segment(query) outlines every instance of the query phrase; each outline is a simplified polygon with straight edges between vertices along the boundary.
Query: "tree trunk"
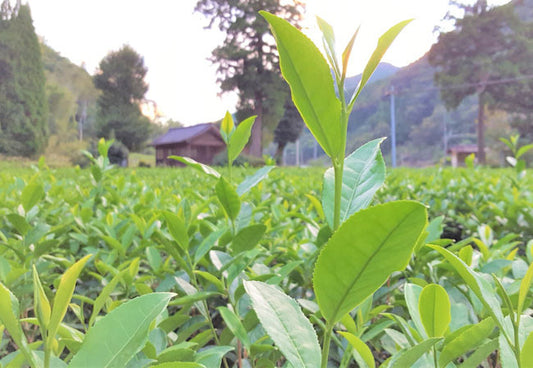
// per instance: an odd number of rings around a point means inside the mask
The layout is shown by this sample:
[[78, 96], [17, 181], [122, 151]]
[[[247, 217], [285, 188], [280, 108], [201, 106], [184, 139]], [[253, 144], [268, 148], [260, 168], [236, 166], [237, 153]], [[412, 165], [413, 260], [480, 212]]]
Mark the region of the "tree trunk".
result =
[[274, 157], [278, 166], [282, 166], [283, 162], [283, 153], [286, 146], [286, 144], [284, 143], [278, 143], [278, 146]]
[[485, 128], [484, 124], [485, 116], [484, 111], [485, 113], [485, 104], [484, 100], [483, 93], [478, 93], [478, 110], [477, 133], [478, 163], [482, 165], [486, 165], [485, 144]]
[[262, 113], [263, 111], [261, 98], [256, 98], [256, 105], [254, 110], [254, 114], [257, 115], [255, 122], [252, 128], [251, 134], [249, 155], [257, 157], [262, 157]]

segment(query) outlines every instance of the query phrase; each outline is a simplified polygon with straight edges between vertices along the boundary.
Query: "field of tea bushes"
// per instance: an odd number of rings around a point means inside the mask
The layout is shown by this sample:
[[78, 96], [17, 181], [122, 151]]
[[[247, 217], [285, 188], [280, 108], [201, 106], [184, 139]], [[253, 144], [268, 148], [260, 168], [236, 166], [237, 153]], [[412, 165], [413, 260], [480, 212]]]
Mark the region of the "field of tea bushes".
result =
[[[90, 363], [98, 353], [86, 354], [87, 365], [79, 365], [80, 359], [73, 359], [90, 335], [108, 341], [125, 339], [135, 355], [127, 354], [113, 366], [232, 367], [273, 367], [288, 364], [285, 350], [279, 349], [260, 323], [242, 281], [253, 280], [277, 286], [296, 301], [320, 339], [325, 327], [313, 293], [313, 272], [318, 253], [331, 236], [320, 200], [323, 168], [273, 168], [261, 182], [241, 195], [233, 222], [216, 192], [216, 179], [191, 168], [129, 170], [105, 168], [49, 170], [42, 162], [38, 168], [0, 171], [0, 231], [1, 333], [0, 360], [1, 367], [25, 366], [33, 353], [37, 367], [44, 358], [43, 347], [47, 340], [51, 345], [50, 366], [95, 366]], [[444, 256], [431, 247], [418, 247], [404, 271], [394, 273], [375, 294], [336, 323], [329, 359], [330, 366], [370, 366], [384, 363], [393, 366], [433, 366], [435, 354], [441, 367], [514, 366], [512, 351], [482, 297], [499, 306], [503, 320], [515, 320], [517, 307], [523, 308], [521, 339], [533, 328], [533, 319], [526, 313], [532, 298], [523, 295], [522, 279], [530, 277], [533, 213], [533, 181], [529, 173], [520, 180], [512, 170], [428, 168], [392, 170], [373, 200], [375, 204], [400, 199], [415, 200], [426, 205], [430, 222], [424, 242], [450, 250]], [[423, 303], [434, 303], [449, 307], [438, 313], [444, 320], [439, 331], [428, 331]], [[99, 324], [122, 307], [128, 314], [117, 322], [140, 328], [130, 334], [120, 329], [98, 330]], [[135, 319], [139, 313], [130, 302], [153, 296], [144, 306], [158, 305], [145, 327]], [[254, 170], [233, 168], [233, 182], [239, 183]], [[13, 322], [5, 318], [6, 308], [13, 310]], [[20, 324], [20, 335], [14, 334], [12, 323]], [[55, 317], [57, 326], [50, 337], [50, 325]], [[460, 259], [464, 269], [451, 266]], [[63, 287], [70, 282], [71, 293]], [[358, 339], [351, 345], [351, 335]]]

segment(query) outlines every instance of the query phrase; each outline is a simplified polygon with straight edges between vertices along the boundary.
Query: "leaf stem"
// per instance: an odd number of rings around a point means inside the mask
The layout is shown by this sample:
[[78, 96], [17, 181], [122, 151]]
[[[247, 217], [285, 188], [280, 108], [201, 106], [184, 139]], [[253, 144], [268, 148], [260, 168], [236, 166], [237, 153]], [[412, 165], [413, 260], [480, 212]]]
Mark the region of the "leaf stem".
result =
[[334, 204], [334, 222], [333, 233], [337, 230], [340, 225], [341, 199], [342, 201], [342, 188], [343, 172], [344, 160], [333, 161], [335, 183]]
[[519, 329], [520, 322], [520, 318], [521, 316], [517, 313], [515, 317], [516, 317], [516, 319], [514, 325], [514, 343], [513, 350], [515, 357], [517, 361], [518, 368], [523, 368], [521, 367], [520, 350]]
[[327, 322], [324, 334], [324, 339], [322, 349], [321, 368], [327, 368], [328, 364], [331, 339], [332, 334], [333, 330], [333, 325], [331, 325]]

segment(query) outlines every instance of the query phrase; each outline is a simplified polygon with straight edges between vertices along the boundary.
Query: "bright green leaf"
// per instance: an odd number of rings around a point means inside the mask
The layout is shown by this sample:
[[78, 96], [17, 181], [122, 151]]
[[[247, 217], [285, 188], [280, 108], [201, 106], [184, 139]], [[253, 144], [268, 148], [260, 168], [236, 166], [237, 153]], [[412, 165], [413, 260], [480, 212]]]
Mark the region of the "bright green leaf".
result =
[[23, 189], [21, 197], [23, 209], [27, 212], [43, 198], [45, 194], [43, 186], [40, 184], [34, 183], [30, 183]]
[[221, 367], [222, 358], [230, 351], [234, 349], [233, 347], [229, 346], [213, 346], [205, 349], [201, 351], [196, 354], [195, 359], [196, 363], [201, 364], [206, 367]]
[[226, 307], [218, 307], [217, 309], [222, 317], [226, 325], [236, 338], [240, 340], [248, 352], [250, 351], [251, 343], [246, 330], [238, 316], [231, 310]]
[[533, 332], [530, 332], [526, 340], [521, 349], [520, 354], [520, 366], [523, 367], [533, 367]]
[[207, 165], [198, 162], [191, 158], [187, 157], [175, 156], [173, 155], [168, 157], [168, 158], [176, 160], [186, 165], [204, 173], [211, 177], [218, 178], [221, 176], [220, 173], [211, 167]]
[[462, 364], [458, 365], [458, 368], [477, 368], [487, 357], [490, 354], [498, 348], [498, 340], [494, 339], [484, 344], [475, 350]]
[[337, 78], [340, 78], [341, 74], [341, 71], [339, 67], [338, 60], [336, 55], [335, 44], [335, 38], [333, 29], [330, 24], [321, 18], [317, 16], [317, 23], [322, 33], [326, 54], [329, 61]]
[[505, 326], [506, 325], [499, 301], [490, 284], [483, 278], [471, 269], [459, 258], [457, 256], [446, 249], [439, 246], [428, 244], [427, 246], [437, 251], [443, 255], [447, 262], [453, 266], [456, 271], [466, 283], [486, 308], [488, 313], [492, 316], [504, 334], [505, 333], [508, 338], [511, 334]]
[[342, 62], [343, 66], [342, 73], [342, 77], [343, 81], [346, 76], [347, 69], [348, 67], [348, 63], [354, 43], [359, 31], [360, 27], [358, 27], [352, 36], [350, 40], [344, 50], [342, 56]]
[[249, 191], [254, 187], [260, 182], [266, 178], [271, 170], [274, 169], [274, 166], [264, 166], [256, 171], [255, 173], [251, 175], [246, 177], [238, 186], [236, 190], [239, 196], [241, 196]]
[[404, 269], [409, 261], [414, 247], [427, 224], [426, 208], [419, 203], [408, 201], [398, 201], [388, 203], [357, 212], [340, 226], [330, 239], [321, 252], [316, 263], [313, 279], [314, 289], [321, 312], [330, 324], [340, 320], [344, 314], [348, 313], [372, 294], [383, 284], [392, 272]]
[[116, 286], [122, 277], [123, 272], [117, 273], [111, 280], [102, 290], [94, 302], [93, 307], [90, 318], [88, 324], [89, 328], [93, 326], [94, 322], [98, 316], [98, 315], [104, 306], [111, 294], [115, 289]]
[[444, 367], [454, 360], [471, 350], [476, 350], [492, 332], [495, 325], [492, 318], [487, 318], [482, 321], [465, 329], [459, 334], [449, 341], [445, 341], [445, 345], [443, 348], [439, 357], [439, 366]]
[[533, 144], [529, 144], [529, 145], [522, 146], [520, 149], [519, 148], [516, 154], [516, 159], [520, 158], [523, 155], [530, 150], [533, 149]]
[[70, 368], [85, 367], [124, 367], [135, 354], [142, 349], [147, 340], [151, 324], [159, 314], [163, 311], [174, 294], [170, 293], [152, 293], [138, 297], [127, 302], [118, 307], [98, 321], [87, 334], [80, 350], [73, 358], [69, 366]]
[[46, 332], [48, 325], [50, 321], [51, 311], [51, 307], [40, 280], [35, 265], [33, 265], [33, 277], [34, 299], [34, 312], [39, 322], [39, 326], [41, 331], [42, 336], [46, 336]]
[[[342, 183], [340, 224], [344, 222], [354, 213], [368, 206], [377, 190], [382, 186], [385, 180], [385, 164], [379, 147], [385, 138], [380, 138], [367, 143], [355, 151], [345, 159]], [[324, 175], [324, 180], [322, 198], [322, 206], [328, 223], [333, 229], [334, 209], [335, 181], [333, 168], [329, 168]]]
[[532, 281], [533, 281], [533, 262], [528, 268], [526, 274], [522, 280], [520, 284], [519, 295], [518, 299], [517, 314], [521, 316], [523, 309], [524, 311], [524, 306], [525, 300], [530, 289]]
[[429, 284], [423, 288], [419, 298], [419, 311], [421, 320], [425, 330], [429, 337], [442, 337], [448, 328], [451, 321], [451, 307], [448, 295], [445, 289], [441, 286], [437, 284]]
[[253, 249], [259, 242], [263, 236], [266, 230], [266, 226], [262, 224], [253, 224], [242, 229], [236, 234], [232, 241], [231, 246], [235, 254], [241, 253], [241, 252]]
[[233, 118], [229, 112], [227, 111], [221, 123], [220, 130], [221, 136], [227, 145], [230, 141], [231, 135], [233, 132], [235, 128]]
[[24, 334], [19, 321], [20, 310], [18, 300], [15, 295], [0, 282], [0, 323], [4, 325], [15, 343], [22, 352], [27, 361], [34, 367], [36, 367], [35, 358], [28, 347], [27, 340]]
[[414, 364], [438, 342], [443, 338], [430, 338], [413, 347], [406, 348], [401, 350], [393, 356], [388, 367], [391, 368], [404, 368], [413, 366]]
[[187, 227], [183, 219], [179, 216], [175, 214], [168, 211], [164, 211], [163, 213], [170, 233], [174, 239], [178, 244], [183, 251], [187, 251], [189, 247], [189, 237], [187, 231]]
[[365, 67], [357, 91], [354, 95], [350, 104], [356, 100], [364, 87], [377, 67], [381, 60], [384, 55], [394, 40], [407, 24], [408, 24], [413, 20], [406, 20], [397, 24], [392, 27], [380, 37], [379, 41], [377, 46]]
[[240, 210], [241, 204], [239, 196], [234, 188], [227, 180], [222, 177], [220, 177], [215, 187], [215, 192], [227, 215], [231, 221], [235, 220]]
[[415, 284], [407, 283], [404, 287], [404, 296], [411, 320], [416, 328], [419, 334], [425, 339], [428, 337], [425, 330], [420, 316], [419, 307], [419, 298], [423, 288], [420, 286]]
[[361, 339], [351, 333], [339, 331], [339, 334], [341, 334], [359, 354], [368, 368], [375, 368], [375, 360], [371, 350]]
[[229, 164], [232, 164], [233, 162], [239, 155], [247, 144], [250, 137], [252, 128], [255, 121], [256, 116], [253, 116], [246, 119], [239, 124], [232, 135], [227, 148], [228, 150], [228, 156]]
[[340, 123], [341, 113], [341, 104], [336, 95], [330, 68], [317, 47], [301, 32], [284, 20], [267, 12], [259, 12], [270, 24], [277, 42], [280, 59], [281, 70], [290, 87], [294, 103], [300, 112], [304, 121], [327, 155], [331, 157], [340, 157], [345, 155], [341, 147], [342, 135]]
[[315, 331], [309, 320], [305, 317], [296, 301], [286, 295], [275, 287], [258, 281], [244, 281], [244, 286], [252, 301], [252, 306], [258, 317], [263, 327], [275, 343], [279, 349], [293, 368], [316, 368], [320, 367], [321, 357], [321, 351]]
[[61, 278], [57, 291], [55, 295], [50, 318], [50, 322], [48, 326], [48, 335], [47, 337], [50, 341], [54, 339], [58, 328], [66, 313], [74, 291], [77, 280], [83, 268], [87, 262], [92, 256], [90, 253], [75, 263], [65, 271]]

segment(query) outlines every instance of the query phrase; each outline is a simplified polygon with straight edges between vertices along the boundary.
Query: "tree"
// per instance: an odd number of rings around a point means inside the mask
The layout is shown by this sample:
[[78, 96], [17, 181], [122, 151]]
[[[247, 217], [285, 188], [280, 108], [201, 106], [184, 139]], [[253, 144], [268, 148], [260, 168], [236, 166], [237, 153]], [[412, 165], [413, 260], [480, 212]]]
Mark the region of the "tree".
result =
[[462, 19], [455, 19], [455, 28], [452, 32], [441, 33], [437, 43], [430, 49], [429, 62], [438, 69], [434, 79], [441, 89], [441, 96], [447, 108], [454, 109], [469, 95], [478, 95], [477, 139], [478, 143], [478, 159], [480, 163], [485, 164], [485, 107], [504, 109], [508, 111], [529, 110], [533, 109], [533, 101], [530, 96], [533, 89], [533, 85], [527, 77], [533, 75], [533, 66], [530, 62], [533, 55], [532, 42], [527, 38], [531, 36], [531, 26], [523, 23], [515, 14], [513, 4], [489, 9], [486, 0], [477, 0], [473, 6], [461, 6], [465, 14]]
[[27, 5], [21, 6], [19, 2], [12, 8], [8, 0], [4, 0], [0, 7], [0, 153], [11, 155], [33, 156], [43, 152], [47, 142], [47, 102], [45, 88], [45, 79], [39, 42], [33, 26], [30, 9]]
[[149, 119], [142, 115], [140, 104], [143, 100], [148, 87], [144, 79], [148, 69], [144, 66], [144, 60], [132, 47], [125, 45], [120, 50], [109, 53], [100, 63], [99, 69], [94, 77], [94, 85], [103, 92], [98, 99], [97, 126], [97, 135], [106, 138], [115, 138], [124, 144], [130, 150], [138, 150], [146, 140], [150, 133], [151, 128]]
[[283, 152], [287, 144], [295, 142], [301, 134], [303, 129], [304, 123], [296, 107], [290, 98], [286, 100], [285, 107], [285, 111], [274, 132], [274, 142], [277, 143], [277, 150], [275, 156], [277, 162], [280, 163], [283, 155]]
[[257, 117], [251, 133], [250, 154], [258, 157], [262, 156], [262, 136], [264, 123], [268, 120], [277, 122], [282, 113], [282, 107], [288, 95], [288, 89], [282, 79], [279, 69], [277, 51], [267, 23], [258, 13], [261, 9], [283, 17], [294, 24], [300, 20], [300, 14], [303, 6], [298, 0], [286, 1], [284, 6], [280, 0], [238, 0], [234, 1], [220, 0], [198, 0], [195, 11], [200, 12], [210, 19], [209, 28], [217, 26], [219, 30], [226, 34], [224, 45], [218, 47], [213, 51], [211, 61], [218, 64], [218, 82], [223, 93], [237, 90], [239, 99], [238, 104], [238, 110], [254, 113]]

